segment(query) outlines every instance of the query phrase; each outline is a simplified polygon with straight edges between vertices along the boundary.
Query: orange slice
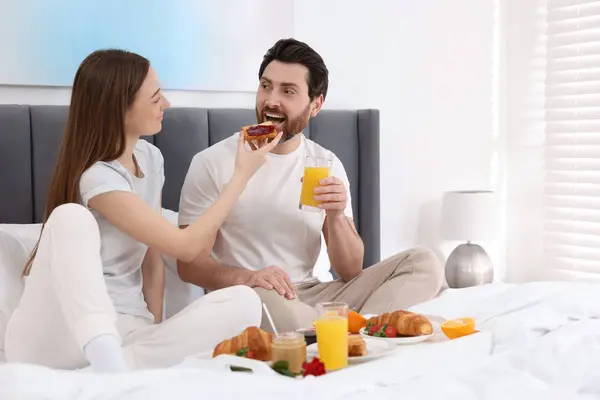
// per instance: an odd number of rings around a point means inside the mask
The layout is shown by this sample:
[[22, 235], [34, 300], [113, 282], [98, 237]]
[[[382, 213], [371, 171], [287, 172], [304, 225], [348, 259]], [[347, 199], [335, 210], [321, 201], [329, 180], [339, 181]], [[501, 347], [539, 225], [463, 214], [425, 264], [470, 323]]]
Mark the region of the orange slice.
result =
[[352, 310], [351, 309], [348, 313], [348, 330], [349, 332], [354, 334], [358, 334], [360, 329], [366, 326], [367, 320], [367, 319], [358, 313]]
[[441, 328], [444, 333], [449, 339], [453, 339], [468, 335], [474, 333], [475, 329], [475, 322], [474, 318], [459, 318], [446, 321], [441, 325]]

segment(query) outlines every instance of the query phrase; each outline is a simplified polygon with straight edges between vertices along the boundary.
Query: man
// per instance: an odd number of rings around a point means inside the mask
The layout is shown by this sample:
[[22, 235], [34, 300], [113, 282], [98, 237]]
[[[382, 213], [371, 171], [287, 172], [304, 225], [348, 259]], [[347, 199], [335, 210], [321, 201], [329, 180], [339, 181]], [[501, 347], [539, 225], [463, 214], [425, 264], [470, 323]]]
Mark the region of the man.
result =
[[[209, 291], [240, 284], [255, 288], [267, 307], [279, 332], [310, 327], [316, 315], [314, 306], [321, 301], [342, 301], [363, 314], [384, 312], [407, 307], [433, 298], [441, 287], [443, 275], [441, 266], [434, 253], [426, 249], [412, 249], [383, 261], [363, 271], [363, 243], [354, 226], [348, 180], [344, 167], [333, 153], [305, 137], [302, 133], [311, 118], [318, 114], [326, 97], [328, 86], [328, 71], [320, 55], [304, 43], [291, 39], [279, 40], [265, 55], [259, 70], [259, 85], [256, 98], [256, 113], [258, 122], [273, 121], [284, 137], [269, 155], [268, 161], [252, 179], [215, 238], [212, 257], [200, 257], [191, 263], [178, 262], [178, 271], [182, 280], [198, 285]], [[183, 185], [179, 213], [179, 225], [185, 227], [212, 205], [232, 174], [238, 137], [238, 133], [195, 155]], [[307, 155], [333, 159], [330, 177], [323, 180], [315, 191], [315, 199], [323, 202], [321, 213], [300, 210], [298, 206], [305, 159]], [[320, 282], [311, 274], [320, 252], [322, 232], [325, 240], [331, 265], [341, 279], [331, 282]], [[268, 319], [263, 318], [262, 329], [272, 330]]]

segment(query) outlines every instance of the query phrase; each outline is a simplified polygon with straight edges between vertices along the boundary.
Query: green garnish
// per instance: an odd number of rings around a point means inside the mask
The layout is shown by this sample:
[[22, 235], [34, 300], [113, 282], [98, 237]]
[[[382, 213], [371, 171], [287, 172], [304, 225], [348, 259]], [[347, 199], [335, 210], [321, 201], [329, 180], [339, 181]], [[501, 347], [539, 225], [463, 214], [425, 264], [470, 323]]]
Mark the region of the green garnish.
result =
[[287, 361], [277, 361], [271, 366], [273, 370], [278, 373], [285, 376], [291, 377], [295, 377], [302, 374], [296, 374], [290, 371], [289, 370], [289, 362]]
[[246, 357], [249, 351], [247, 347], [243, 348], [242, 348], [236, 352], [236, 356], [242, 357]]

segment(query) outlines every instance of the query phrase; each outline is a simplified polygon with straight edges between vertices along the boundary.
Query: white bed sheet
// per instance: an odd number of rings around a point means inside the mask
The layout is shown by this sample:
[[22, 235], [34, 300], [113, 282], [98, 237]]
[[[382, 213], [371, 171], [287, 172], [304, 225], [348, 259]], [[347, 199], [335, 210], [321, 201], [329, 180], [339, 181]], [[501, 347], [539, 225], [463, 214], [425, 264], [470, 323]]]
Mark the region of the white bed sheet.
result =
[[439, 298], [414, 308], [418, 312], [452, 318], [462, 316], [475, 316], [481, 333], [452, 341], [400, 347], [394, 355], [317, 378], [295, 380], [269, 372], [262, 374], [258, 368], [254, 374], [228, 372], [217, 362], [192, 357], [178, 367], [167, 370], [144, 371], [118, 376], [104, 376], [78, 372], [60, 372], [37, 367], [6, 364], [0, 366], [0, 398], [37, 398], [42, 393], [46, 399], [107, 399], [212, 398], [218, 396], [225, 399], [241, 396], [247, 398], [357, 399], [366, 395], [375, 395], [379, 398], [462, 399], [600, 399], [600, 285], [579, 283], [554, 283], [549, 282], [518, 285], [492, 285], [446, 292]]

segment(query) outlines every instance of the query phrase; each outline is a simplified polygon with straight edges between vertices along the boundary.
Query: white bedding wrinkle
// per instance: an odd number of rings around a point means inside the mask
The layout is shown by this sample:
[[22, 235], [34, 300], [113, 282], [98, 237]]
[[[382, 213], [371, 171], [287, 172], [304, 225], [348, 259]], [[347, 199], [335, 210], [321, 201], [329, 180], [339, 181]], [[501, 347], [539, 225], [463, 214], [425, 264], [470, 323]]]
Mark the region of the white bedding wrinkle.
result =
[[599, 366], [600, 354], [600, 320], [586, 320], [584, 321], [570, 322], [540, 338], [536, 343], [521, 351], [514, 351], [504, 357], [503, 361], [517, 369], [543, 381], [551, 383], [552, 387], [579, 392], [585, 387], [590, 376], [592, 376]]
[[[123, 375], [109, 374], [104, 375], [50, 370], [42, 367], [15, 365], [9, 367], [0, 365], [0, 399], [38, 399], [85, 400], [90, 399], [117, 400], [175, 399], [179, 400], [214, 399], [293, 399], [344, 399], [356, 391], [354, 386], [341, 387], [323, 383], [317, 383], [317, 379], [308, 379], [304, 381], [297, 381], [293, 379], [280, 379], [269, 376], [240, 373], [226, 373], [220, 370], [190, 369], [175, 368], [166, 370], [152, 370], [140, 371]], [[36, 380], [36, 385], [31, 384], [33, 376]], [[3, 384], [7, 382], [12, 382], [11, 387]]]
[[266, 374], [235, 373], [224, 370], [222, 365], [212, 361], [190, 359], [176, 369], [145, 371], [119, 376], [102, 376], [77, 372], [60, 372], [37, 367], [6, 364], [0, 366], [0, 398], [32, 398], [43, 393], [47, 399], [87, 399], [91, 398], [114, 399], [215, 398], [228, 399], [238, 395], [246, 398], [327, 399], [362, 399], [376, 395], [378, 399], [417, 398], [421, 399], [468, 400], [524, 399], [531, 400], [577, 400], [600, 399], [600, 285], [593, 284], [545, 282], [541, 283], [459, 290], [454, 290], [439, 298], [413, 308], [414, 311], [447, 317], [475, 316], [480, 333], [455, 340], [399, 347], [393, 355], [316, 378], [297, 380]]
[[[397, 399], [401, 398], [433, 400], [437, 399], [452, 400], [586, 400], [598, 399], [593, 393], [585, 394], [562, 390], [554, 387], [546, 382], [536, 379], [521, 371], [509, 367], [490, 364], [474, 365], [470, 370], [462, 370], [457, 373], [438, 373], [425, 375], [393, 387], [375, 388], [369, 395], [379, 399]], [[351, 395], [347, 400], [361, 400], [361, 394]]]
[[596, 396], [594, 397], [589, 397], [596, 399], [600, 398], [600, 362], [594, 370], [593, 374], [589, 376], [586, 383], [582, 387], [580, 391], [581, 394], [589, 396]]

